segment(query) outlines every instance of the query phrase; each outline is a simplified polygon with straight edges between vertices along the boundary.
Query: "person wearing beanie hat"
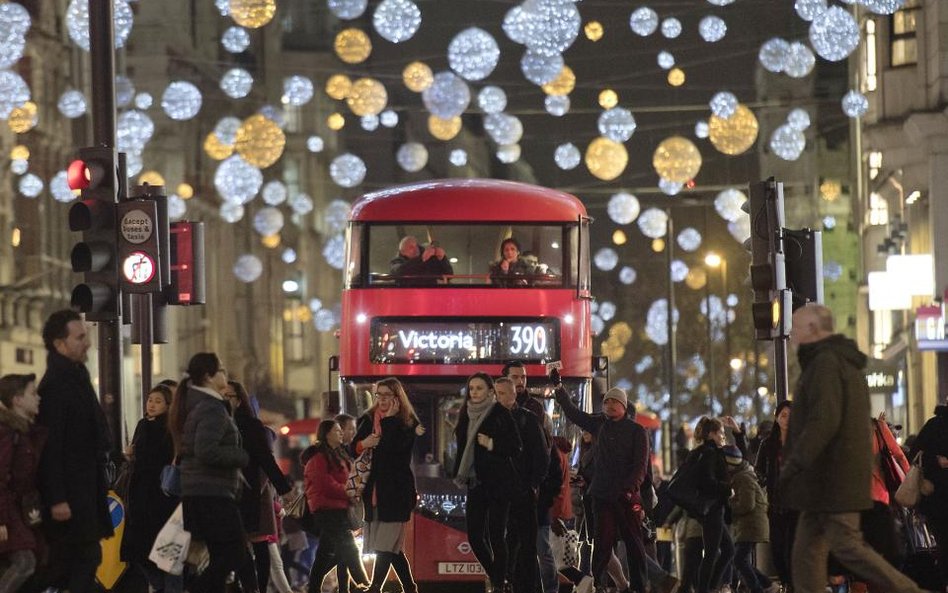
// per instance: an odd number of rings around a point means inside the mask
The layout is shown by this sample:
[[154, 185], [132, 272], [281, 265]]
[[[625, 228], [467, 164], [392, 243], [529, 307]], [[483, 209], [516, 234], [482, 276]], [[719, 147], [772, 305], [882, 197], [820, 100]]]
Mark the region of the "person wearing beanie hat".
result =
[[734, 494], [729, 501], [732, 517], [732, 532], [735, 545], [734, 566], [741, 575], [743, 581], [751, 593], [774, 593], [779, 586], [754, 567], [752, 555], [757, 543], [769, 542], [770, 536], [767, 497], [751, 464], [744, 461], [740, 450], [734, 446], [727, 446], [723, 448]]
[[606, 586], [606, 569], [615, 543], [620, 536], [625, 543], [629, 569], [630, 591], [645, 593], [646, 587], [647, 565], [642, 526], [644, 511], [640, 490], [646, 477], [649, 460], [649, 446], [645, 429], [627, 415], [628, 397], [622, 389], [612, 388], [603, 397], [603, 413], [589, 414], [579, 409], [562, 386], [558, 370], [554, 368], [550, 372], [550, 379], [555, 388], [554, 397], [568, 419], [583, 430], [596, 436], [593, 464], [596, 468], [586, 494], [592, 498], [594, 544], [591, 571], [597, 587]]
[[733, 445], [728, 445], [722, 448], [727, 463], [738, 466], [742, 464], [744, 460], [743, 458], [743, 454], [737, 446]]

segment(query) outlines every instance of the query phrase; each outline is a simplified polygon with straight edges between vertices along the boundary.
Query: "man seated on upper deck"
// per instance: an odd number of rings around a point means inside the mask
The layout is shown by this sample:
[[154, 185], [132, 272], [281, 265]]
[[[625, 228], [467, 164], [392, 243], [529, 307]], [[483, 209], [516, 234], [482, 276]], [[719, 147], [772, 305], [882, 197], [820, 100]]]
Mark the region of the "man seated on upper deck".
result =
[[400, 286], [428, 286], [435, 285], [447, 275], [453, 275], [453, 268], [446, 257], [445, 250], [434, 241], [422, 250], [415, 236], [407, 235], [399, 243], [399, 253], [397, 257], [391, 260], [391, 275], [396, 278], [396, 284]]

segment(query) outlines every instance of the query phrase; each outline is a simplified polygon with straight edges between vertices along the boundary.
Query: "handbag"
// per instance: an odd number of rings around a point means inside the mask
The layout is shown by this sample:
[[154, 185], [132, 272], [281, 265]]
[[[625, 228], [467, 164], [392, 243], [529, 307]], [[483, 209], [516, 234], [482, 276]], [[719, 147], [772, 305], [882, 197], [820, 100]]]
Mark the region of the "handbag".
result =
[[922, 452], [918, 452], [904, 480], [895, 493], [895, 499], [898, 504], [906, 508], [914, 508], [918, 503], [923, 495], [925, 496], [930, 495], [933, 491], [933, 486], [931, 482], [925, 479], [922, 472], [921, 461]]
[[879, 446], [879, 452], [880, 472], [889, 495], [893, 497], [905, 478], [905, 474], [901, 467], [888, 447], [877, 420], [875, 424], [875, 433]]
[[305, 491], [303, 491], [285, 507], [285, 512], [287, 516], [298, 520], [301, 528], [315, 537], [319, 536], [320, 530], [314, 515], [307, 503]]
[[346, 493], [350, 498], [355, 498], [361, 496], [371, 472], [372, 454], [373, 449], [366, 449], [358, 456], [351, 466], [345, 487]]
[[701, 490], [701, 462], [704, 456], [704, 452], [698, 452], [689, 455], [671, 478], [667, 490], [668, 497], [677, 505], [683, 509], [692, 517], [703, 517], [707, 514], [714, 502], [711, 498], [704, 496]]
[[160, 483], [162, 492], [167, 496], [172, 497], [179, 497], [181, 493], [180, 467], [173, 463], [167, 465], [162, 468], [160, 476]]
[[579, 535], [573, 528], [563, 531], [563, 535], [558, 535], [551, 532], [550, 545], [556, 567], [558, 571], [571, 567], [576, 568], [579, 566]]
[[184, 529], [182, 504], [178, 504], [175, 510], [158, 533], [148, 557], [159, 569], [173, 575], [181, 575], [188, 557], [191, 544], [191, 534]]

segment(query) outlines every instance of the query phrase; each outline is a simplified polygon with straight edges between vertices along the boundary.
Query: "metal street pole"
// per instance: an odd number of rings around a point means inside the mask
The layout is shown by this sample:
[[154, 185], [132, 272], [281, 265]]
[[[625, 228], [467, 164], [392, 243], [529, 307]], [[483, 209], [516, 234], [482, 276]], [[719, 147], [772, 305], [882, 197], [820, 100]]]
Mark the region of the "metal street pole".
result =
[[671, 207], [665, 210], [667, 215], [666, 230], [666, 259], [665, 263], [667, 286], [667, 343], [665, 354], [666, 385], [669, 396], [670, 455], [669, 456], [672, 470], [677, 467], [677, 452], [676, 441], [678, 430], [678, 407], [675, 380], [677, 357], [676, 324], [674, 318], [675, 289], [671, 273], [671, 265], [674, 259], [674, 225]]

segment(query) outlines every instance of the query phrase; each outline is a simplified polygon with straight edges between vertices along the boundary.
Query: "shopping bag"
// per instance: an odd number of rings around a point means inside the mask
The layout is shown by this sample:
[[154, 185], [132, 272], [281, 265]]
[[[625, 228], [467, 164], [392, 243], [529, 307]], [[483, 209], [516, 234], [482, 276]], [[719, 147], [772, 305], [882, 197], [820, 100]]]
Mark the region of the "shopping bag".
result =
[[579, 535], [574, 529], [565, 530], [561, 536], [551, 532], [550, 544], [554, 560], [558, 571], [562, 570], [569, 567], [577, 568], [579, 565]]
[[351, 498], [355, 498], [361, 495], [371, 472], [372, 454], [373, 449], [366, 449], [358, 456], [352, 465], [345, 486], [347, 495]]
[[931, 495], [933, 489], [932, 483], [925, 479], [922, 472], [921, 461], [922, 452], [919, 452], [914, 459], [909, 471], [906, 475], [904, 480], [895, 493], [895, 499], [898, 504], [906, 508], [914, 508], [923, 496]]
[[181, 575], [189, 554], [189, 550], [191, 543], [191, 534], [184, 529], [183, 518], [183, 509], [180, 503], [160, 531], [156, 537], [148, 558], [161, 570], [173, 575]]

